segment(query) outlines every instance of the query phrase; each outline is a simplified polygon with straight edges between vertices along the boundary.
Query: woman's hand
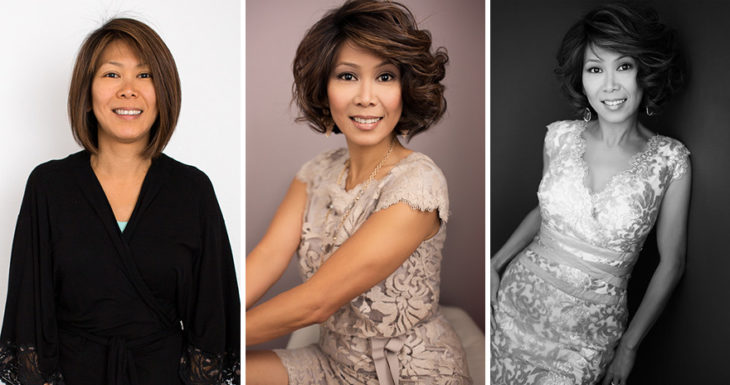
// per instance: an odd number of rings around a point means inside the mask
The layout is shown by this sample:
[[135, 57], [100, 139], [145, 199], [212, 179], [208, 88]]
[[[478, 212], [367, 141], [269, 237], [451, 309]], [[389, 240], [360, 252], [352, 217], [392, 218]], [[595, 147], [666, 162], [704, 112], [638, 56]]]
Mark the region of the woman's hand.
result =
[[634, 365], [636, 354], [635, 350], [630, 349], [620, 344], [616, 351], [614, 358], [609, 366], [603, 381], [602, 385], [624, 385], [628, 383], [626, 381]]

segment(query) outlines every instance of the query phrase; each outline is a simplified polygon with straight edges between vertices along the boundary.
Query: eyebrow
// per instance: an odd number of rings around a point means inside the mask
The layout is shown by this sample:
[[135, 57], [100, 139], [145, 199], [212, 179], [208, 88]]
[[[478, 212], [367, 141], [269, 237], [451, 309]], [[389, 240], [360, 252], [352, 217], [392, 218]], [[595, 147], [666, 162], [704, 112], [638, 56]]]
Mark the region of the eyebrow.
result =
[[[106, 62], [101, 64], [109, 64], [120, 67], [123, 67], [123, 64], [119, 62], [111, 61]], [[145, 63], [141, 63], [136, 66], [137, 68], [142, 67], [148, 66], [149, 65]]]
[[[589, 58], [584, 60], [584, 63], [592, 62], [601, 63], [605, 61], [599, 56], [591, 49], [591, 53], [596, 57], [594, 58]], [[632, 56], [626, 55], [622, 55], [617, 58], [613, 61], [619, 61], [628, 58], [633, 60]]]
[[[349, 62], [339, 62], [341, 63], [337, 63], [336, 66], [345, 65], [345, 66], [349, 66], [355, 68], [361, 68], [361, 66], [357, 64]], [[392, 65], [394, 64], [386, 60], [385, 60], [376, 66], [376, 68], [379, 68], [388, 65]]]

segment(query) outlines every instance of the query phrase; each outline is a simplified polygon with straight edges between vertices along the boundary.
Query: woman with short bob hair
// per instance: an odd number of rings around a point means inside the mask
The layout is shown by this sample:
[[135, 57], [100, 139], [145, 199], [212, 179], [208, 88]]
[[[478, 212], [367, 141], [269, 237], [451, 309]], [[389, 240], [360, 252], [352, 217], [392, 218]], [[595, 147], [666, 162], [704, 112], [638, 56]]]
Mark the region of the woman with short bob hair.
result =
[[[443, 48], [432, 51], [429, 32], [419, 29], [411, 12], [401, 4], [389, 1], [351, 0], [325, 14], [303, 37], [294, 60], [294, 98], [302, 113], [298, 120], [327, 135], [333, 132], [344, 134], [348, 148], [325, 151], [300, 168], [263, 239], [247, 257], [246, 345], [262, 343], [310, 324], [321, 323], [319, 344], [295, 350], [247, 351], [247, 383], [294, 384], [436, 383], [471, 384], [460, 339], [439, 311], [439, 276], [448, 212], [448, 197], [444, 175], [428, 156], [406, 149], [396, 136], [409, 138], [427, 129], [442, 117], [446, 107], [442, 82], [448, 57]], [[281, 275], [296, 251], [304, 283], [259, 305], [252, 307]]]
[[92, 154], [98, 153], [97, 121], [92, 111], [91, 88], [93, 80], [99, 65], [99, 58], [106, 47], [113, 41], [122, 41], [128, 44], [150, 69], [153, 84], [156, 92], [159, 115], [150, 130], [150, 140], [144, 151], [144, 155], [154, 158], [160, 155], [171, 137], [176, 125], [181, 105], [181, 87], [177, 69], [171, 53], [165, 44], [155, 32], [144, 24], [134, 19], [119, 18], [110, 20], [104, 27], [97, 30], [88, 37], [78, 53], [72, 76], [68, 101], [69, 117], [75, 140]]
[[[639, 345], [659, 316], [683, 272], [691, 178], [689, 152], [680, 141], [649, 131], [639, 120], [641, 113], [651, 118], [679, 88], [683, 80], [683, 68], [673, 30], [661, 23], [655, 11], [638, 3], [610, 3], [589, 12], [566, 33], [559, 50], [557, 73], [563, 90], [584, 119], [577, 121], [561, 121], [550, 124], [545, 136], [543, 174], [538, 191], [539, 206], [531, 211], [491, 261], [492, 301], [491, 376], [493, 384], [542, 383], [624, 385], [633, 366]], [[637, 311], [628, 324], [627, 282], [647, 236], [656, 223], [660, 261]]]
[[445, 76], [445, 65], [448, 60], [445, 50], [441, 49], [431, 52], [431, 37], [429, 31], [417, 29], [411, 13], [405, 8], [400, 12], [391, 12], [398, 5], [376, 1], [358, 2], [357, 7], [345, 7], [327, 15], [311, 28], [298, 47], [293, 66], [294, 80], [294, 98], [302, 113], [298, 120], [308, 122], [313, 129], [322, 133], [341, 133], [329, 112], [327, 97], [327, 87], [338, 48], [346, 41], [384, 58], [398, 67], [402, 75], [400, 82], [403, 101], [403, 111], [398, 124], [398, 134], [409, 139], [427, 129], [441, 118], [447, 108], [444, 96], [444, 86], [440, 83]]
[[239, 383], [238, 364], [240, 307], [232, 254], [223, 219], [211, 182], [202, 171], [177, 161], [161, 153], [175, 128], [181, 105], [180, 81], [172, 54], [160, 37], [147, 25], [134, 19], [120, 18], [110, 20], [86, 38], [78, 54], [72, 77], [68, 106], [74, 136], [84, 150], [60, 160], [53, 160], [36, 167], [29, 177], [18, 220], [12, 249], [8, 295], [0, 343], [0, 379], [10, 384], [108, 384], [112, 385], [205, 384]]
[[591, 107], [583, 90], [582, 79], [585, 51], [593, 45], [612, 50], [634, 58], [637, 62], [637, 82], [644, 94], [642, 107], [644, 112], [650, 116], [660, 111], [661, 106], [665, 103], [680, 89], [684, 82], [684, 63], [680, 55], [675, 31], [663, 24], [654, 10], [647, 7], [628, 7], [618, 2], [603, 9], [598, 9], [570, 28], [563, 40], [557, 55], [558, 66], [555, 70], [563, 91], [573, 106], [582, 114], [588, 109], [595, 115], [595, 110]]

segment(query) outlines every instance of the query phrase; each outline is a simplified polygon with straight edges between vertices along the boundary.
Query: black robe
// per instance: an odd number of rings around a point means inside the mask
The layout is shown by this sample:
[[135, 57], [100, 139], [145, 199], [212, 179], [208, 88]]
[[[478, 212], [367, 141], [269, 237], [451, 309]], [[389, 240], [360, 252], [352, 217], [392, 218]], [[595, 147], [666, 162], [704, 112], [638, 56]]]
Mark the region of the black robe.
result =
[[61, 160], [50, 161], [37, 167], [29, 177], [18, 220], [12, 250], [8, 294], [0, 342], [0, 379], [12, 384], [67, 384], [112, 385], [213, 384], [239, 382], [240, 306], [233, 259], [224, 221], [212, 186], [206, 175], [163, 154], [153, 160], [143, 183], [136, 205], [126, 228], [121, 232], [101, 186], [90, 165], [88, 152], [82, 151]]

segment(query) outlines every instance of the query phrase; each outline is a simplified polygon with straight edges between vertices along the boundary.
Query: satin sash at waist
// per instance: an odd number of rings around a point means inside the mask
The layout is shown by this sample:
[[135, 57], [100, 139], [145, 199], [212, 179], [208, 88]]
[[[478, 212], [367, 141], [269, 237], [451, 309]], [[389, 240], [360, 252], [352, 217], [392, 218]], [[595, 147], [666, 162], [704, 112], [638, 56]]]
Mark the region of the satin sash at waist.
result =
[[[370, 348], [370, 355], [372, 359], [379, 385], [399, 385], [401, 365], [399, 361], [398, 355], [403, 349], [406, 344], [408, 336], [422, 328], [427, 327], [429, 323], [442, 316], [439, 309], [420, 321], [415, 325], [403, 334], [395, 336], [379, 336], [363, 337], [351, 335], [345, 337], [348, 338], [361, 339], [362, 342], [366, 341]], [[322, 326], [319, 333], [329, 334], [336, 338], [343, 335], [324, 326]], [[325, 354], [329, 354], [326, 350]]]
[[[586, 279], [600, 285], [606, 283], [618, 289], [619, 292], [624, 292], [638, 252], [621, 252], [600, 247], [569, 236], [563, 235], [543, 226], [535, 240], [526, 249], [526, 254], [531, 252], [550, 262], [578, 270], [586, 275]], [[603, 293], [592, 290], [588, 287], [596, 285], [587, 282], [581, 287], [561, 279], [554, 274], [547, 271], [529, 258], [520, 258], [521, 262], [536, 274], [554, 286], [571, 295], [591, 301], [608, 304], [616, 304], [620, 298], [614, 293]], [[613, 261], [619, 263], [615, 264], [605, 263], [600, 261]]]

